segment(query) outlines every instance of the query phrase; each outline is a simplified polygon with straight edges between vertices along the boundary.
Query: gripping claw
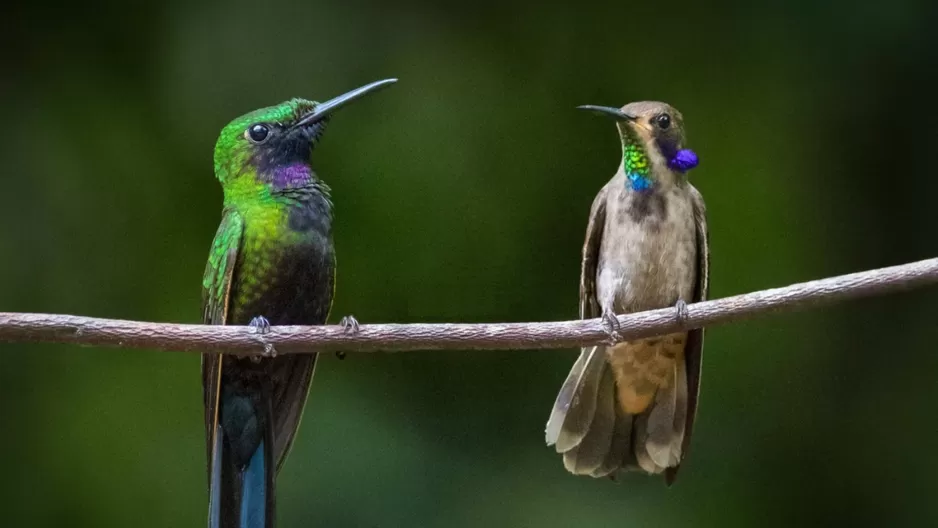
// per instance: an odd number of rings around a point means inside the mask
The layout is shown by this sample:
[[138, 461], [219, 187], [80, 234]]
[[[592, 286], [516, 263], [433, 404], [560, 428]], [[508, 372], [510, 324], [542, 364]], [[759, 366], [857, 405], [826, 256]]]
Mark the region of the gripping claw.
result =
[[602, 318], [602, 323], [603, 329], [607, 334], [612, 345], [616, 344], [622, 339], [618, 332], [620, 328], [620, 325], [616, 316], [612, 311], [607, 309], [603, 311]]
[[248, 325], [253, 329], [254, 333], [262, 334], [266, 334], [270, 332], [271, 326], [268, 320], [263, 316], [255, 316]]
[[676, 312], [676, 317], [679, 324], [684, 325], [686, 322], [689, 316], [688, 308], [687, 304], [683, 299], [679, 299], [675, 305]]
[[[346, 334], [354, 334], [358, 333], [360, 329], [360, 325], [356, 318], [352, 315], [347, 315], [340, 320], [339, 325], [342, 326]], [[340, 351], [335, 352], [337, 358], [341, 360], [346, 357], [346, 352]]]

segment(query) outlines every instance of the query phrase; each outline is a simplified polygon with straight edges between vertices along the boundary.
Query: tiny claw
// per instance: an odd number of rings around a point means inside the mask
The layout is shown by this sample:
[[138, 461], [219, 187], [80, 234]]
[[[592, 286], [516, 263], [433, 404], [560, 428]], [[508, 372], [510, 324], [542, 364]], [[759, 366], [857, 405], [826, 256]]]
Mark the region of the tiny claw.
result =
[[622, 339], [618, 332], [620, 325], [616, 316], [611, 310], [604, 310], [602, 317], [602, 326], [609, 338], [610, 344], [614, 346], [616, 344]]
[[[269, 333], [271, 330], [271, 326], [268, 320], [263, 316], [255, 316], [249, 323], [252, 333], [263, 335]], [[259, 363], [265, 358], [269, 358], [276, 357], [277, 352], [273, 344], [264, 342], [263, 338], [260, 340], [264, 347], [263, 352], [259, 355], [254, 355], [250, 356], [250, 360], [254, 363]]]
[[255, 316], [248, 325], [253, 329], [253, 333], [266, 334], [270, 332], [271, 326], [269, 322], [265, 317], [261, 316]]
[[277, 357], [278, 353], [275, 347], [272, 343], [268, 343], [264, 342], [263, 345], [263, 353], [250, 356], [251, 362], [257, 364], [261, 362], [265, 359], [273, 358]]
[[689, 316], [688, 308], [687, 304], [683, 299], [679, 299], [675, 305], [677, 322], [683, 326], [686, 322]]
[[[357, 334], [360, 329], [360, 325], [356, 318], [352, 315], [346, 315], [340, 320], [339, 324], [343, 329], [345, 334]], [[341, 360], [345, 359], [346, 356], [346, 352], [342, 351], [335, 352], [337, 358]]]
[[339, 325], [343, 327], [345, 334], [350, 334], [348, 333], [354, 334], [358, 333], [360, 329], [360, 325], [356, 318], [352, 315], [347, 315], [349, 316], [345, 316], [340, 320]]

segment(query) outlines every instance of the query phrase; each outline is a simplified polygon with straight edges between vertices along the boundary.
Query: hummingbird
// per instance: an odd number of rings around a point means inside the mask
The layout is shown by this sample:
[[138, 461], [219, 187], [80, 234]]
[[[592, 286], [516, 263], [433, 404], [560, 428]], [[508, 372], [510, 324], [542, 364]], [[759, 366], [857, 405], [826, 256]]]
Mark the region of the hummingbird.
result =
[[698, 164], [698, 155], [686, 148], [682, 113], [666, 103], [643, 101], [617, 108], [589, 105], [578, 107], [615, 118], [622, 148], [622, 158], [617, 172], [597, 194], [592, 204], [582, 250], [579, 307], [580, 319], [601, 318], [610, 343], [582, 349], [559, 393], [546, 427], [546, 442], [562, 454], [565, 468], [573, 474], [615, 478], [620, 470], [633, 470], [651, 474], [664, 474], [667, 485], [672, 483], [687, 452], [698, 403], [703, 337], [702, 329], [624, 342], [619, 339], [616, 315], [675, 306], [679, 321], [687, 317], [687, 304], [707, 298], [709, 254], [705, 205], [702, 196], [688, 181], [687, 172]]
[[[297, 98], [240, 116], [222, 129], [214, 151], [214, 170], [224, 192], [222, 219], [214, 239], [203, 279], [203, 323], [217, 325], [250, 325], [256, 332], [267, 333], [272, 325], [324, 325], [330, 313], [334, 294], [336, 265], [332, 232], [333, 208], [329, 188], [311, 168], [310, 159], [334, 111], [363, 96], [394, 83], [396, 78], [371, 83], [323, 103]], [[209, 500], [209, 528], [269, 528], [275, 525], [275, 478], [293, 443], [306, 401], [316, 361], [316, 353], [276, 356], [270, 349], [263, 355], [245, 358], [223, 354], [202, 355], [202, 377], [208, 462]], [[341, 324], [352, 330], [358, 329], [354, 318], [344, 318]]]

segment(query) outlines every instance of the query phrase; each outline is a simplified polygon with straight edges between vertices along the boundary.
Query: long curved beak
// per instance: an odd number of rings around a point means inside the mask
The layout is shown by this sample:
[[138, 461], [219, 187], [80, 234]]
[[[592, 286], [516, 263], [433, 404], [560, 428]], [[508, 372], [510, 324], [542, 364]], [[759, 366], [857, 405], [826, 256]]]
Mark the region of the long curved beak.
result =
[[322, 103], [318, 103], [312, 112], [305, 116], [293, 126], [297, 127], [307, 126], [317, 123], [339, 108], [368, 94], [372, 93], [397, 82], [397, 78], [392, 78], [371, 83], [353, 90]]
[[610, 116], [619, 121], [633, 121], [637, 119], [637, 116], [631, 115], [623, 112], [617, 108], [603, 106], [589, 105], [583, 105], [576, 108], [586, 110]]

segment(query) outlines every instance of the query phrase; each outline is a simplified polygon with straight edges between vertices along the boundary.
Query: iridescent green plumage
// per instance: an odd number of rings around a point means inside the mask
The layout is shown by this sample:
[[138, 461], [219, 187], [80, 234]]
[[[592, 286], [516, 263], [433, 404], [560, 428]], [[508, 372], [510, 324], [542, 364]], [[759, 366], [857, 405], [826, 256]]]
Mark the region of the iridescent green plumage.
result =
[[623, 167], [627, 184], [633, 189], [639, 191], [647, 191], [653, 187], [654, 181], [647, 152], [636, 132], [629, 127], [620, 128], [623, 153]]
[[650, 167], [647, 155], [644, 148], [640, 143], [634, 132], [630, 130], [622, 138], [628, 138], [623, 140], [623, 157], [624, 169], [626, 174], [637, 174], [644, 177], [649, 175]]
[[[203, 281], [203, 319], [206, 324], [250, 324], [262, 332], [269, 325], [305, 325], [326, 323], [334, 294], [335, 256], [332, 239], [332, 205], [327, 187], [310, 168], [310, 155], [327, 123], [327, 115], [338, 106], [390, 82], [372, 84], [323, 104], [297, 99], [241, 116], [224, 128], [217, 143], [214, 158], [216, 175], [225, 191], [222, 220], [211, 249]], [[203, 381], [210, 489], [209, 527], [271, 527], [274, 523], [274, 487], [276, 472], [286, 458], [301, 418], [316, 359], [315, 354], [247, 358], [225, 355], [203, 355]]]

